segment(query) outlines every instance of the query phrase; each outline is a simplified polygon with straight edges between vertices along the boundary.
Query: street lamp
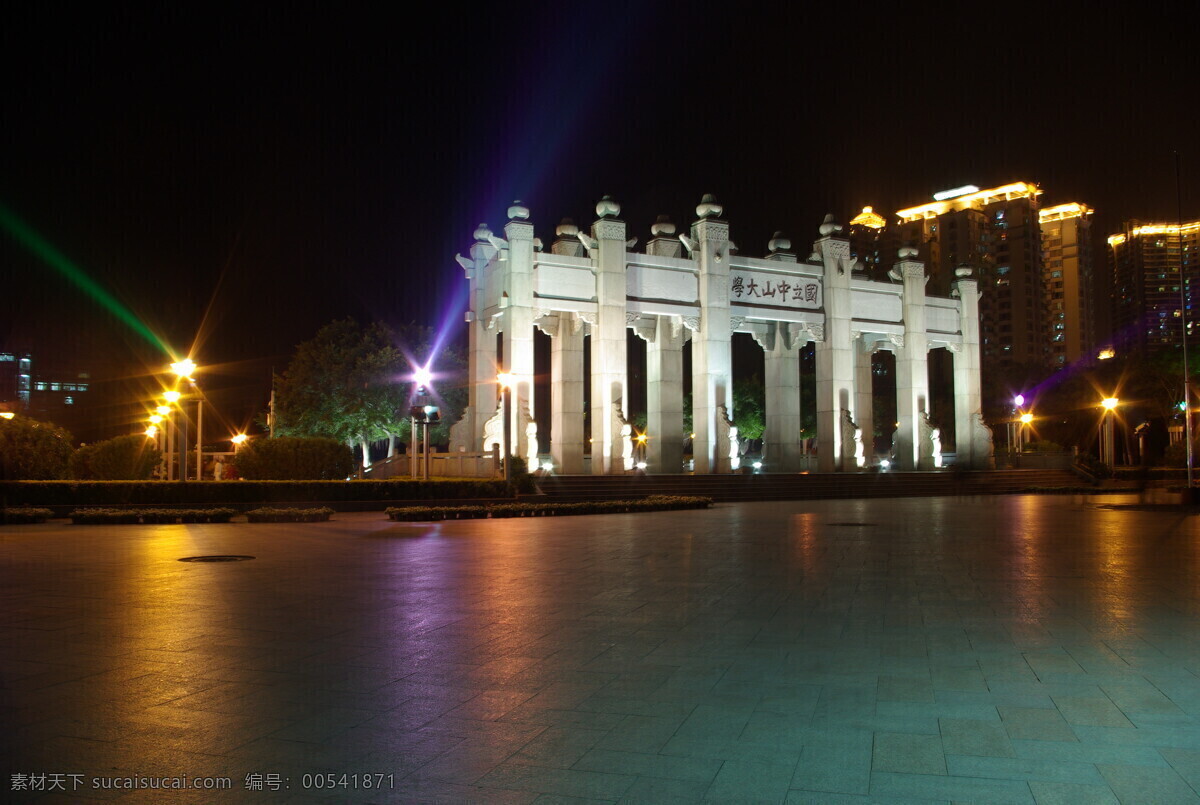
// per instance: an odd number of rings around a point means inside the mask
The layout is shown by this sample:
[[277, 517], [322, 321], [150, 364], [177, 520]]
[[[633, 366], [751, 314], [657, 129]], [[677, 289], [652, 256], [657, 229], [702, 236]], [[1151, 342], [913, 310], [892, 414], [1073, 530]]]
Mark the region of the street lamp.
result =
[[511, 443], [512, 439], [511, 428], [511, 389], [515, 381], [514, 374], [503, 372], [496, 377], [501, 389], [503, 404], [503, 416], [504, 420], [503, 435], [504, 440], [503, 453], [504, 479], [506, 483], [511, 482]]
[[1018, 434], [1017, 438], [1018, 452], [1022, 452], [1025, 439], [1025, 432], [1029, 425], [1033, 420], [1033, 415], [1028, 412], [1024, 412], [1019, 418]]
[[1101, 447], [1101, 460], [1111, 468], [1115, 466], [1115, 428], [1114, 424], [1115, 416], [1115, 410], [1119, 404], [1119, 399], [1112, 397], [1102, 399], [1101, 404], [1103, 409], [1102, 418]]
[[[196, 451], [196, 480], [202, 480], [203, 466], [203, 446], [202, 399], [199, 388], [193, 376], [198, 368], [192, 359], [188, 358], [171, 364], [170, 369], [182, 380], [186, 380], [195, 393], [197, 410]], [[186, 481], [186, 454], [187, 448], [186, 443], [187, 419], [185, 414], [183, 438], [181, 446], [182, 462], [182, 476]]]
[[248, 438], [246, 434], [240, 433], [230, 438], [230, 440], [233, 444], [235, 446], [235, 450], [247, 441]]

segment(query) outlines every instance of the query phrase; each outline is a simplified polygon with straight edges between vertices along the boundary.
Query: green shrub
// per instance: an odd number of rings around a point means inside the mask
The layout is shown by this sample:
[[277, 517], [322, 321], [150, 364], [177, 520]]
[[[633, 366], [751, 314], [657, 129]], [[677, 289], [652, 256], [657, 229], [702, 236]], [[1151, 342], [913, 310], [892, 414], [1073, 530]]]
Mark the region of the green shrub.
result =
[[11, 419], [0, 419], [0, 480], [53, 480], [67, 477], [72, 453], [71, 436], [67, 431], [55, 425], [18, 416]]
[[72, 511], [69, 516], [74, 524], [164, 524], [187, 523], [228, 523], [237, 512], [227, 508], [199, 509], [129, 509], [91, 508]]
[[72, 469], [74, 477], [84, 480], [149, 480], [161, 459], [161, 453], [145, 435], [132, 434], [85, 446], [77, 450], [72, 458]]
[[40, 508], [19, 507], [15, 508], [0, 509], [0, 525], [7, 524], [20, 524], [43, 523], [54, 516], [50, 509]]
[[54, 505], [92, 507], [120, 505], [177, 505], [195, 507], [232, 504], [251, 505], [287, 503], [381, 502], [500, 498], [511, 498], [511, 493], [502, 480], [442, 480], [420, 481], [408, 479], [377, 481], [370, 480], [334, 481], [229, 481], [181, 482], [153, 481], [0, 481], [0, 499], [11, 505]]
[[248, 523], [284, 523], [307, 522], [327, 522], [335, 510], [325, 507], [304, 509], [294, 508], [270, 508], [264, 507], [247, 512]]
[[598, 501], [574, 503], [530, 503], [522, 502], [495, 504], [487, 506], [433, 507], [390, 507], [385, 512], [390, 520], [407, 522], [422, 521], [440, 521], [454, 519], [497, 518], [555, 516], [671, 510], [712, 507], [712, 498], [693, 496], [652, 495], [643, 499], [633, 500]]
[[1077, 459], [1076, 464], [1087, 473], [1098, 480], [1107, 479], [1113, 477], [1113, 469], [1107, 464], [1089, 455], [1081, 454]]
[[247, 480], [343, 480], [355, 471], [354, 455], [348, 446], [333, 439], [314, 437], [279, 437], [255, 440], [244, 445], [238, 451], [236, 459], [238, 472]]

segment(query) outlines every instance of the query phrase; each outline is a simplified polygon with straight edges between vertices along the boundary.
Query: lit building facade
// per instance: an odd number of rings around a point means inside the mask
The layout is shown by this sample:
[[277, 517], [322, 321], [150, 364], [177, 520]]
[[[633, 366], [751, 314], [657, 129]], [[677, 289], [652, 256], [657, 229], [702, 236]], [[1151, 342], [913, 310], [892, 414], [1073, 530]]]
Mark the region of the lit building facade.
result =
[[930, 293], [947, 294], [956, 268], [965, 265], [975, 269], [979, 278], [983, 369], [985, 373], [1023, 365], [1045, 365], [1047, 357], [1041, 234], [1038, 216], [1040, 187], [1030, 182], [1017, 182], [983, 191], [972, 185], [936, 194], [933, 202], [897, 211], [901, 242], [918, 247], [930, 269]]
[[858, 259], [867, 278], [876, 281], [886, 281], [899, 246], [895, 230], [887, 226], [887, 221], [873, 210], [872, 206], [866, 206], [859, 215], [849, 221], [849, 236], [851, 256]]
[[27, 413], [29, 409], [32, 384], [32, 358], [29, 352], [15, 352], [0, 350], [0, 403], [7, 403], [7, 409], [13, 412]]
[[1073, 202], [1039, 210], [1042, 243], [1044, 303], [1049, 360], [1052, 367], [1062, 367], [1083, 359], [1090, 360], [1096, 355], [1094, 287], [1095, 279], [1091, 241], [1091, 208], [1084, 204]]
[[[1186, 314], [1188, 335], [1193, 334], [1197, 286], [1197, 252], [1200, 247], [1200, 220], [1178, 224], [1126, 222], [1121, 232], [1108, 237], [1108, 256], [1113, 275], [1113, 307], [1114, 342], [1118, 349], [1132, 350], [1179, 345], [1182, 333], [1181, 318]], [[1181, 268], [1183, 279], [1181, 291]]]

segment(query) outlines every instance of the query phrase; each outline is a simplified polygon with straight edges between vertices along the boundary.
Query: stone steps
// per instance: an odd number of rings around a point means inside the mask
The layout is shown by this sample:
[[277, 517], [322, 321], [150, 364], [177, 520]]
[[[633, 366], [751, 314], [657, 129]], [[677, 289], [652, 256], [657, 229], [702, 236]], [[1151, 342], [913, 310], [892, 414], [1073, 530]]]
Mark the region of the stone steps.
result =
[[638, 498], [654, 494], [708, 496], [718, 501], [927, 496], [993, 494], [1009, 493], [1033, 487], [1081, 486], [1082, 482], [1071, 472], [1064, 470], [1003, 470], [999, 471], [955, 473], [951, 471], [888, 473], [868, 472], [856, 473], [776, 475], [700, 475], [544, 476], [538, 479], [539, 492], [559, 500], [584, 500]]

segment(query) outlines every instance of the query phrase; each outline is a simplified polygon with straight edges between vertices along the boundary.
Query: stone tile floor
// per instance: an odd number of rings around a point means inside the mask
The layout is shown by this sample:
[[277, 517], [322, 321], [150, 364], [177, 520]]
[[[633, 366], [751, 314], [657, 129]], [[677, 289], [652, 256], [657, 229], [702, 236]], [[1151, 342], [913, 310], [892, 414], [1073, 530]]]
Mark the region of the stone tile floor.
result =
[[[1137, 507], [1131, 498], [1002, 497], [728, 504], [707, 511], [431, 524], [392, 524], [378, 514], [340, 514], [332, 523], [303, 525], [11, 526], [1, 528], [3, 729], [6, 798], [20, 802], [801, 802], [1200, 803], [1200, 519], [1180, 509]], [[94, 786], [107, 778], [228, 776], [228, 791], [116, 790]], [[181, 564], [185, 555], [253, 554], [252, 562]], [[383, 774], [382, 789], [354, 788], [354, 775]], [[19, 791], [29, 780], [16, 774], [66, 791]]]

